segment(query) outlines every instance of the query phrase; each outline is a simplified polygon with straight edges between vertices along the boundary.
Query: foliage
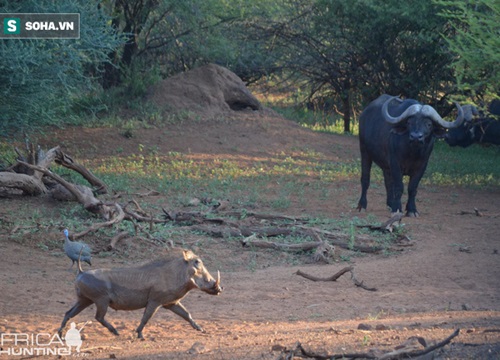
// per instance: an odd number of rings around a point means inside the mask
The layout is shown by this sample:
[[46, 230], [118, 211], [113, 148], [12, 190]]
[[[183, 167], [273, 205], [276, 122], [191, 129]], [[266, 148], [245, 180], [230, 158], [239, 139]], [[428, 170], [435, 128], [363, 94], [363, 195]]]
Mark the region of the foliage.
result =
[[283, 68], [295, 78], [295, 82], [309, 89], [308, 103], [312, 103], [321, 109], [334, 110], [344, 116], [344, 131], [350, 131], [350, 121], [353, 110], [382, 93], [387, 93], [417, 98], [429, 95], [436, 99], [438, 92], [446, 94], [451, 75], [443, 69], [451, 58], [442, 50], [445, 44], [439, 34], [446, 29], [446, 21], [437, 15], [438, 7], [429, 1], [422, 1], [417, 4], [397, 1], [362, 0], [317, 0], [313, 2], [302, 0], [283, 0], [283, 16], [279, 19], [271, 19], [259, 25], [259, 29], [273, 41], [275, 51], [282, 53]]
[[[231, 67], [232, 64], [242, 69], [248, 69], [247, 61], [254, 55], [255, 46], [248, 43], [240, 42], [243, 31], [242, 19], [251, 17], [250, 13], [261, 12], [258, 7], [267, 3], [261, 0], [252, 2], [229, 0], [187, 0], [182, 2], [170, 0], [153, 1], [145, 0], [135, 0], [129, 1], [111, 0], [105, 2], [104, 8], [113, 18], [114, 27], [128, 38], [122, 49], [116, 51], [109, 57], [115, 64], [126, 68], [139, 61], [145, 74], [152, 68], [158, 68], [163, 78], [187, 70], [204, 63], [212, 62]], [[105, 87], [121, 84], [123, 79], [123, 72], [111, 67], [107, 69], [104, 81]]]
[[[367, 103], [383, 93], [415, 98], [439, 106], [456, 90], [454, 71], [462, 91], [481, 92], [498, 92], [498, 0], [478, 0], [464, 2], [453, 0], [423, 0], [416, 2], [369, 0], [188, 0], [184, 1], [162, 0], [73, 0], [58, 3], [50, 0], [14, 2], [0, 1], [0, 10], [4, 12], [80, 12], [82, 37], [78, 40], [7, 40], [0, 43], [0, 79], [5, 86], [2, 90], [3, 114], [0, 120], [0, 130], [79, 121], [90, 114], [92, 123], [107, 110], [109, 115], [118, 118], [124, 103], [128, 110], [139, 102], [151, 84], [161, 79], [206, 63], [213, 62], [231, 69], [247, 83], [272, 82], [274, 87], [284, 84], [303, 105], [303, 110], [321, 112], [328, 115], [318, 117], [323, 127], [343, 120], [343, 131], [353, 131], [352, 120]], [[104, 87], [107, 91], [95, 86], [97, 81]]]
[[447, 0], [434, 0], [444, 7], [440, 14], [451, 21], [455, 32], [452, 36], [446, 36], [450, 50], [456, 55], [452, 67], [454, 69], [458, 88], [472, 95], [491, 93], [496, 96], [500, 96], [500, 73], [498, 65], [500, 61], [500, 54], [498, 50], [500, 46], [500, 3], [496, 0], [477, 0], [469, 1]]
[[0, 119], [0, 131], [25, 130], [43, 125], [62, 123], [62, 114], [70, 108], [73, 99], [83, 92], [93, 91], [94, 79], [98, 75], [98, 65], [107, 59], [107, 53], [121, 43], [107, 23], [107, 18], [98, 8], [98, 1], [73, 0], [57, 4], [52, 1], [34, 1], [14, 2], [0, 2], [0, 12], [40, 12], [44, 13], [55, 12], [79, 12], [81, 16], [80, 39], [8, 39], [0, 42], [0, 81], [2, 85], [2, 113]]

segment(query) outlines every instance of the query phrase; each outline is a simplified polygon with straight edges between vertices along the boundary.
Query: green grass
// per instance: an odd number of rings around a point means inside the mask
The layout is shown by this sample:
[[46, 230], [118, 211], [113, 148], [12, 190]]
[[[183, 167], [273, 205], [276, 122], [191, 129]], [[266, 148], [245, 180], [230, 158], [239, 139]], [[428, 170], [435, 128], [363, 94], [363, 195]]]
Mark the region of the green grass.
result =
[[467, 148], [455, 147], [450, 147], [443, 141], [439, 141], [436, 145], [430, 160], [424, 180], [424, 183], [437, 185], [450, 186], [475, 186], [479, 187], [490, 186], [500, 186], [500, 164], [499, 160], [500, 152], [500, 148], [492, 146], [486, 147], [478, 145], [474, 145]]
[[[487, 147], [476, 145], [465, 148], [448, 146], [444, 141], [437, 141], [421, 184], [447, 186], [475, 186], [479, 187], [500, 185], [500, 163], [498, 159], [500, 155], [500, 148], [495, 146]], [[315, 112], [299, 106], [294, 106], [294, 103], [287, 103], [277, 106], [270, 105], [273, 109], [287, 118], [315, 131], [339, 134], [343, 134], [343, 123], [340, 118], [322, 113]], [[350, 163], [337, 164], [337, 172], [327, 171], [321, 175], [321, 179], [335, 181], [339, 173], [348, 174], [353, 177], [359, 177], [360, 171], [359, 161]], [[383, 181], [382, 174], [375, 165], [372, 169], [372, 181]], [[351, 131], [355, 136], [358, 132], [358, 124], [355, 120], [351, 122]]]
[[[329, 114], [311, 111], [306, 108], [294, 106], [271, 106], [271, 108], [286, 118], [296, 122], [304, 127], [308, 128], [315, 131], [329, 133], [344, 134], [344, 127], [343, 120], [338, 116], [334, 116]], [[358, 123], [355, 121], [351, 121], [351, 134], [358, 134]]]

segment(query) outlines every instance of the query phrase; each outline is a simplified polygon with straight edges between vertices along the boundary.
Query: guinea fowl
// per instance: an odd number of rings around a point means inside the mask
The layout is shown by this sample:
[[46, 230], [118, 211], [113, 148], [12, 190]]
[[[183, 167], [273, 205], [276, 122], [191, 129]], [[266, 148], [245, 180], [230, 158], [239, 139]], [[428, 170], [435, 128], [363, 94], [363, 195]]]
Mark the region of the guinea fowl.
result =
[[64, 250], [66, 254], [73, 262], [70, 268], [71, 269], [76, 261], [78, 261], [79, 256], [82, 262], [83, 260], [91, 266], [91, 248], [86, 244], [81, 242], [71, 241], [69, 238], [69, 232], [65, 228], [63, 232], [65, 236]]

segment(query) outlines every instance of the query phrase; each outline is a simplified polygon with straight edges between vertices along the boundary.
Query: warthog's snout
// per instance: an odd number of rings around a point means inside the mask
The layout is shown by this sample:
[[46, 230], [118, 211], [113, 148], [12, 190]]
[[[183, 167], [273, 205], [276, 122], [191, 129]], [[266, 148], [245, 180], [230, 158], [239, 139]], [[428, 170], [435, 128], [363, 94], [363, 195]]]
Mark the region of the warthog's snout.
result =
[[223, 287], [220, 286], [220, 273], [218, 270], [217, 274], [217, 278], [214, 282], [212, 286], [206, 289], [201, 289], [204, 291], [212, 295], [216, 295], [220, 294], [223, 290]]
[[222, 292], [223, 288], [220, 285], [220, 271], [217, 272], [217, 279], [214, 279], [206, 269], [200, 264], [195, 264], [195, 267], [200, 269], [201, 274], [196, 273], [191, 280], [195, 288], [197, 288], [209, 294], [213, 295], [217, 295]]

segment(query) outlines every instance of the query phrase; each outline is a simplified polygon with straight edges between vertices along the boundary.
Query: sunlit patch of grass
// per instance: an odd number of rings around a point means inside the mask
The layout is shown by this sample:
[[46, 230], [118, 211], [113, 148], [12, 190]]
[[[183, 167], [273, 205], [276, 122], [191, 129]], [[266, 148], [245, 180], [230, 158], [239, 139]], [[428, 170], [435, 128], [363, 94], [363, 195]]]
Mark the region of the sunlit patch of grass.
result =
[[335, 179], [348, 178], [359, 175], [359, 165], [354, 161], [345, 163], [333, 162], [325, 158], [320, 154], [312, 152], [296, 152], [292, 155], [283, 153], [276, 154], [266, 159], [255, 159], [242, 157], [220, 156], [210, 157], [176, 153], [170, 153], [166, 155], [160, 155], [156, 153], [145, 154], [141, 152], [127, 157], [114, 157], [88, 162], [97, 173], [102, 174], [124, 175], [138, 177], [152, 177], [159, 180], [202, 179], [215, 179], [222, 180], [264, 177], [281, 177], [286, 176], [315, 178], [327, 181]]
[[[327, 113], [314, 111], [308, 109], [301, 106], [271, 106], [274, 110], [286, 118], [314, 131], [340, 134], [344, 134], [344, 125], [343, 120], [339, 116], [335, 116]], [[358, 123], [357, 121], [351, 120], [350, 129], [351, 134], [358, 134], [359, 130]]]
[[496, 147], [485, 147], [478, 145], [474, 145], [468, 148], [450, 147], [444, 142], [438, 142], [431, 157], [423, 183], [447, 186], [453, 185], [470, 186], [500, 186], [500, 164], [498, 160], [500, 154], [500, 150]]

